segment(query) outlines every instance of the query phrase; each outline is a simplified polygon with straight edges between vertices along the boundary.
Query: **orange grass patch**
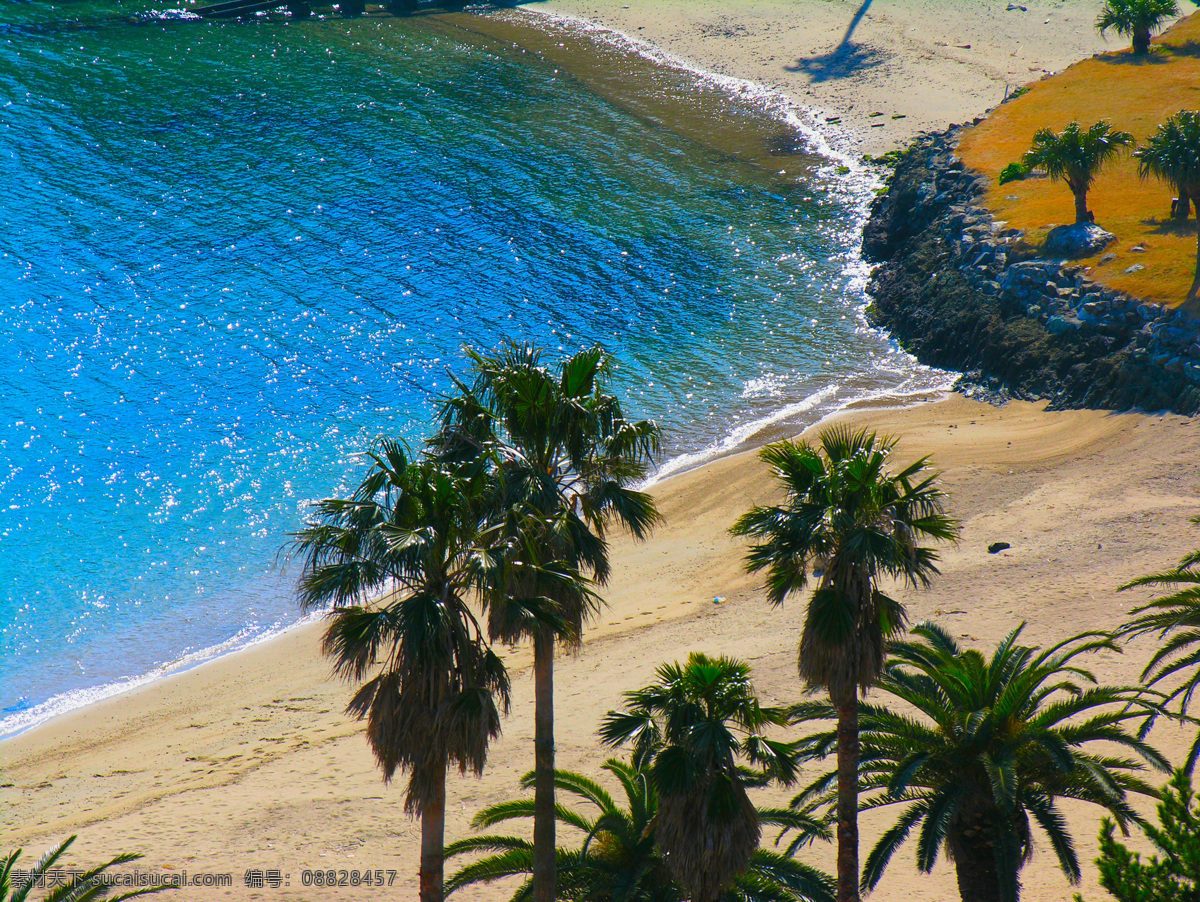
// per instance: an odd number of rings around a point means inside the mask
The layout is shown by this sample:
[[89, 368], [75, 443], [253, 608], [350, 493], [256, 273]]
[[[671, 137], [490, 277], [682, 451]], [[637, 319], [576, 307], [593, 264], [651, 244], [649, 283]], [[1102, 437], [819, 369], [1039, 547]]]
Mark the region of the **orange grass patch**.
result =
[[[1051, 227], [1074, 221], [1073, 197], [1064, 183], [1036, 177], [999, 186], [997, 177], [1004, 166], [1021, 158], [1039, 127], [1049, 127], [1057, 131], [1074, 119], [1086, 127], [1103, 118], [1143, 141], [1169, 116], [1183, 109], [1200, 110], [1200, 12], [1181, 20], [1156, 40], [1150, 58], [1138, 61], [1128, 50], [1095, 56], [1030, 86], [1025, 94], [998, 107], [984, 121], [964, 131], [958, 151], [966, 166], [988, 175], [991, 185], [984, 201], [996, 218], [1026, 231], [1030, 241], [1040, 243]], [[1115, 260], [1101, 264], [1098, 256], [1083, 260], [1095, 281], [1149, 301], [1176, 307], [1181, 304], [1193, 279], [1196, 257], [1197, 226], [1194, 219], [1182, 228], [1173, 225], [1169, 214], [1173, 190], [1159, 180], [1138, 178], [1136, 160], [1128, 156], [1105, 168], [1089, 193], [1089, 205], [1098, 223], [1118, 237], [1105, 253], [1116, 253]], [[1145, 269], [1127, 274], [1125, 269], [1140, 263]], [[1130, 250], [1140, 245], [1144, 252]]]

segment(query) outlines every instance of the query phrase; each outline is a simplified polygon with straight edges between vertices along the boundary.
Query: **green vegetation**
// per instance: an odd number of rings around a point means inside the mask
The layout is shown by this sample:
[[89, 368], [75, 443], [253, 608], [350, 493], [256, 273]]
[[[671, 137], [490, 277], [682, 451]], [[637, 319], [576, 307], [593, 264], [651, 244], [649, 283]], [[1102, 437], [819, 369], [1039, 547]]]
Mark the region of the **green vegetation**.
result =
[[717, 902], [737, 875], [744, 873], [758, 848], [761, 828], [758, 814], [746, 790], [776, 780], [788, 785], [795, 781], [798, 761], [791, 745], [768, 739], [763, 730], [788, 722], [785, 710], [761, 706], [754, 691], [748, 666], [736, 660], [693, 654], [684, 665], [673, 664], [660, 667], [656, 683], [625, 695], [626, 709], [606, 716], [599, 732], [604, 743], [612, 745], [632, 744], [634, 765], [646, 768], [659, 798], [655, 840], [673, 875], [694, 902]]
[[[1104, 824], [1099, 865], [1105, 886], [1123, 902], [1195, 898], [1200, 814], [1186, 779], [1200, 746], [1164, 794], [1148, 783], [1148, 768], [1171, 770], [1146, 737], [1162, 717], [1195, 726], [1186, 709], [1200, 681], [1200, 551], [1172, 570], [1133, 581], [1175, 591], [1136, 609], [1116, 636], [1086, 632], [1045, 649], [1022, 645], [1018, 626], [989, 654], [961, 648], [946, 631], [928, 622], [905, 634], [906, 610], [883, 590], [884, 579], [921, 587], [937, 576], [937, 551], [925, 543], [955, 540], [958, 529], [927, 459], [892, 470], [893, 440], [837, 427], [823, 431], [816, 442], [781, 442], [760, 452], [782, 490], [781, 504], [751, 508], [732, 529], [751, 540], [745, 567], [766, 577], [766, 597], [774, 605], [810, 587], [798, 653], [799, 676], [829, 700], [762, 705], [744, 662], [699, 654], [659, 668], [654, 683], [632, 693], [599, 724], [603, 744], [629, 747], [632, 757], [603, 765], [625, 796], [619, 804], [598, 780], [553, 768], [552, 663], [556, 643], [578, 643], [609, 570], [606, 530], [614, 521], [641, 538], [660, 518], [649, 496], [633, 488], [659, 444], [655, 424], [628, 420], [608, 386], [612, 360], [595, 348], [546, 366], [538, 349], [509, 344], [494, 354], [471, 353], [472, 381], [457, 383], [424, 454], [385, 440], [372, 451], [365, 476], [348, 498], [323, 500], [293, 546], [304, 561], [299, 597], [306, 609], [329, 606], [324, 648], [339, 675], [360, 684], [347, 709], [360, 720], [385, 779], [407, 774], [406, 810], [422, 824], [421, 901], [436, 902], [464, 886], [522, 877], [512, 900], [536, 900], [550, 882], [552, 898], [572, 902], [834, 902], [876, 889], [897, 852], [913, 837], [919, 870], [931, 871], [944, 850], [956, 867], [963, 902], [1019, 902], [1021, 871], [1040, 832], [1072, 883], [1083, 870], [1060, 806], [1063, 799], [1089, 802], [1115, 819]], [[475, 816], [475, 829], [532, 819], [532, 836], [478, 835], [444, 845], [447, 770], [481, 774], [509, 703], [509, 676], [489, 643], [530, 638], [535, 650], [535, 768], [520, 784], [533, 794], [491, 806]], [[1160, 639], [1140, 686], [1103, 686], [1085, 667], [1085, 658], [1146, 634]], [[804, 764], [834, 756], [837, 762], [781, 809], [755, 804], [755, 791], [795, 783]], [[859, 868], [858, 812], [887, 809], [897, 816]], [[837, 881], [797, 858], [801, 850], [837, 835]], [[1145, 861], [1116, 842], [1114, 829], [1142, 825], [1159, 853]], [[47, 896], [44, 902], [100, 898], [102, 870], [133, 859], [121, 856], [82, 877], [75, 895]], [[1160, 827], [1146, 827], [1130, 805], [1133, 794], [1160, 797]], [[0, 902], [33, 902], [11, 879], [16, 852], [0, 873]], [[445, 882], [444, 856], [472, 858]], [[776, 829], [782, 851], [763, 848], [765, 827]], [[42, 860], [50, 868], [70, 842]], [[575, 838], [559, 847], [559, 826]], [[872, 686], [881, 697], [859, 699]]]
[[[1033, 850], [1033, 823], [1043, 831], [1067, 878], [1076, 883], [1082, 871], [1058, 801], [1064, 798], [1086, 801], [1110, 812], [1124, 828], [1138, 819], [1127, 800], [1129, 793], [1155, 794], [1141, 778], [1143, 762], [1167, 771], [1167, 763], [1130, 729], [1148, 718], [1140, 688], [1101, 687], [1076, 659], [1116, 647], [1107, 635], [1083, 634], [1044, 650], [1017, 644], [1023, 626], [1011, 632], [988, 657], [975, 650], [963, 650], [938, 626], [924, 623], [913, 630], [914, 640], [896, 643], [880, 686], [890, 699], [862, 706], [861, 724], [863, 784], [872, 795], [863, 802], [864, 809], [903, 806], [895, 825], [886, 831], [868, 857], [862, 875], [863, 890], [874, 890], [895, 853], [916, 829], [918, 869], [931, 872], [943, 847], [956, 867], [960, 894], [964, 902], [1017, 902], [1020, 872]], [[814, 804], [832, 804], [833, 772], [815, 782], [792, 803], [806, 810]], [[809, 752], [824, 757], [836, 744], [836, 734], [827, 731], [808, 737]], [[826, 705], [799, 705], [794, 714], [801, 722], [835, 716]], [[1112, 755], [1115, 745], [1135, 753], [1142, 761]], [[917, 714], [899, 714], [892, 701]]]
[[913, 585], [926, 585], [936, 573], [937, 552], [919, 543], [923, 540], [952, 540], [957, 534], [957, 522], [943, 513], [944, 499], [924, 458], [893, 474], [886, 468], [895, 440], [835, 427], [820, 434], [818, 444], [784, 442], [766, 447], [759, 455], [785, 490], [784, 505], [754, 508], [738, 521], [732, 532], [755, 540], [745, 560], [749, 572], [767, 572], [767, 598], [775, 605], [807, 587], [810, 575], [818, 579], [806, 612], [798, 656], [799, 674], [810, 688], [825, 689], [838, 713], [837, 748], [838, 902], [858, 900], [858, 694], [876, 683], [883, 669], [887, 641], [902, 632], [907, 618], [903, 606], [880, 589], [881, 578], [888, 577]]
[[998, 182], [1001, 186], [1010, 182], [1024, 179], [1030, 172], [1022, 162], [1014, 162], [1005, 166], [1001, 171], [998, 178]]
[[509, 681], [502, 662], [488, 647], [470, 604], [493, 589], [497, 579], [488, 530], [481, 527], [480, 513], [494, 488], [482, 472], [459, 476], [428, 460], [412, 461], [399, 443], [385, 441], [370, 455], [373, 464], [350, 498], [320, 501], [314, 520], [296, 537], [296, 548], [305, 558], [299, 585], [300, 602], [307, 611], [333, 604], [323, 647], [340, 677], [363, 682], [348, 705], [348, 712], [367, 722], [366, 738], [388, 782], [399, 769], [409, 775], [405, 809], [422, 817], [421, 898], [424, 902], [442, 899], [446, 772], [451, 764], [479, 774], [485, 766], [489, 742], [500, 734], [500, 714], [508, 709]]
[[1027, 171], [1042, 168], [1051, 179], [1065, 181], [1075, 198], [1075, 222], [1080, 223], [1093, 221], [1087, 205], [1087, 194], [1101, 169], [1134, 144], [1134, 137], [1127, 132], [1116, 130], [1106, 121], [1099, 121], [1084, 131], [1077, 121], [1069, 123], [1059, 134], [1046, 127], [1035, 132], [1031, 149], [1025, 154], [1021, 163]]
[[[1139, 161], [1139, 175], [1144, 178], [1152, 175], [1167, 183], [1176, 191], [1175, 218], [1178, 223], [1187, 220], [1191, 203], [1197, 203], [1197, 219], [1200, 220], [1200, 111], [1182, 111], [1166, 120], [1135, 155]], [[1187, 296], [1187, 301], [1193, 301], [1200, 297], [1200, 229], [1197, 233], [1197, 263], [1195, 276]]]
[[1200, 801], [1196, 800], [1189, 775], [1184, 770], [1177, 770], [1164, 791], [1157, 809], [1159, 825], [1143, 824], [1141, 829], [1157, 850], [1147, 861], [1115, 839], [1115, 823], [1105, 818], [1100, 835], [1100, 856], [1097, 860], [1101, 885], [1120, 902], [1191, 902], [1200, 896]]
[[597, 600], [584, 578], [604, 586], [610, 572], [605, 530], [614, 521], [641, 540], [659, 519], [651, 497], [630, 487], [643, 477], [659, 445], [659, 430], [652, 422], [626, 419], [619, 399], [610, 392], [612, 356], [596, 347], [578, 352], [551, 369], [543, 364], [543, 352], [530, 346], [509, 344], [492, 354], [469, 351], [474, 381], [457, 384], [458, 394], [446, 401], [433, 449], [445, 466], [491, 471], [500, 489], [493, 515], [508, 562], [498, 591], [486, 596], [489, 636], [496, 641], [531, 640], [534, 645], [536, 810], [534, 832], [534, 901], [554, 902], [556, 864], [553, 705], [553, 664], [556, 643], [579, 644], [585, 624], [597, 610]]
[[98, 866], [82, 870], [73, 870], [61, 880], [49, 878], [56, 870], [62, 868], [60, 861], [77, 837], [71, 836], [45, 854], [27, 870], [18, 874], [17, 864], [24, 850], [18, 849], [9, 854], [0, 864], [0, 902], [35, 902], [34, 892], [43, 888], [47, 889], [40, 902], [91, 902], [102, 899], [106, 902], [118, 902], [175, 888], [167, 885], [143, 887], [113, 895], [108, 894], [109, 886], [104, 880], [112, 876], [108, 873], [112, 868], [139, 860], [141, 856], [130, 854], [121, 854]]
[[1107, 0], [1095, 25], [1102, 35], [1111, 30], [1123, 36], [1131, 36], [1133, 53], [1139, 56], [1149, 54], [1151, 36], [1157, 32], [1165, 21], [1180, 15], [1176, 0]]

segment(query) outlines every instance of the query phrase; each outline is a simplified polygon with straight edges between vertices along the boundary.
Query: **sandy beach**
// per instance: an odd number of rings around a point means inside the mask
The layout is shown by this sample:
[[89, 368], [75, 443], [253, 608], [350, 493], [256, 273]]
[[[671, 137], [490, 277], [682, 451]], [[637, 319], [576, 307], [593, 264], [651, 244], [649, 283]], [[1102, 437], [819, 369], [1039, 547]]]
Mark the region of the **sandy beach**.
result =
[[[92, 863], [119, 851], [144, 853], [143, 871], [230, 875], [232, 887], [188, 887], [179, 899], [362, 900], [362, 888], [306, 888], [305, 870], [394, 870], [395, 884], [370, 896], [415, 899], [419, 827], [402, 812], [402, 785], [384, 786], [357, 724], [342, 715], [351, 688], [333, 679], [317, 648], [321, 627], [313, 625], [56, 719], [0, 744], [0, 795], [6, 847], [25, 846], [30, 857], [70, 834], [80, 833], [72, 860]], [[913, 621], [936, 619], [970, 645], [988, 647], [1023, 620], [1028, 642], [1050, 642], [1082, 630], [1112, 628], [1147, 594], [1114, 590], [1130, 578], [1165, 567], [1200, 544], [1200, 531], [1187, 522], [1200, 508], [1200, 423], [1178, 417], [1084, 411], [1051, 413], [1024, 401], [995, 407], [956, 396], [906, 409], [870, 408], [843, 412], [833, 419], [900, 436], [899, 459], [931, 455], [963, 527], [961, 543], [944, 551], [943, 575], [929, 591], [902, 591]], [[1056, 0], [890, 0], [644, 0], [549, 0], [528, 8], [584, 19], [652, 44], [698, 67], [765, 85], [823, 113], [851, 148], [874, 155], [902, 145], [918, 132], [979, 116], [1012, 88], [1109, 46], [1094, 31], [1097, 0], [1069, 4]], [[772, 483], [754, 453], [741, 453], [667, 479], [653, 489], [666, 521], [647, 543], [616, 539], [606, 609], [578, 652], [561, 660], [556, 674], [558, 766], [596, 775], [605, 757], [594, 730], [623, 692], [646, 684], [658, 664], [698, 651], [735, 655], [751, 663], [763, 698], [786, 703], [802, 694], [794, 667], [801, 601], [773, 610], [742, 566], [743, 545], [726, 531], [747, 507], [772, 498]], [[518, 778], [532, 767], [532, 690], [527, 649], [506, 652], [514, 680], [514, 707], [482, 779], [450, 779], [447, 839], [464, 837], [478, 808], [518, 795]], [[906, 848], [872, 898], [937, 902], [957, 897], [953, 871], [944, 861], [931, 877], [919, 875]], [[1028, 902], [1063, 902], [1072, 892], [1043, 843], [1023, 877]], [[1150, 653], [1141, 644], [1096, 666], [1105, 681], [1133, 681]], [[1093, 858], [1099, 815], [1084, 808], [1067, 808], [1082, 860]], [[1188, 738], [1161, 727], [1153, 738], [1178, 761]], [[281, 885], [250, 888], [242, 881], [247, 870], [278, 871]], [[834, 846], [804, 852], [806, 859], [832, 871]], [[495, 886], [454, 896], [465, 901], [508, 898]], [[1091, 901], [1105, 898], [1089, 865], [1081, 891]], [[864, 850], [880, 835], [884, 820], [863, 820]], [[1008, 542], [1010, 550], [988, 554], [992, 542]]]
[[[309, 899], [317, 892], [299, 885], [303, 869], [395, 869], [394, 899], [414, 897], [418, 828], [402, 812], [400, 786], [384, 787], [355, 725], [340, 714], [349, 690], [333, 680], [316, 650], [319, 628], [302, 628], [279, 639], [61, 718], [0, 745], [7, 841], [36, 849], [79, 831], [78, 855], [85, 861], [119, 849], [144, 852], [146, 869], [234, 874], [232, 889], [187, 889], [187, 899]], [[915, 621], [934, 617], [970, 644], [989, 645], [1019, 622], [1029, 620], [1027, 639], [1043, 643], [1083, 629], [1113, 627], [1142, 595], [1114, 593], [1117, 584], [1168, 563], [1200, 543], [1200, 532], [1189, 525], [1200, 487], [1200, 424], [1179, 418], [1085, 412], [1047, 413], [1027, 402], [997, 408], [958, 397], [906, 409], [845, 412], [836, 419], [901, 435], [900, 458], [931, 453], [964, 527], [961, 544], [946, 551], [942, 577], [930, 591], [903, 593]], [[742, 453], [667, 480], [654, 490], [667, 522], [645, 545], [617, 542], [607, 609], [578, 654], [561, 660], [556, 683], [560, 766], [596, 773], [605, 756], [593, 735], [599, 719], [626, 690], [645, 684], [658, 664], [700, 650], [736, 655], [752, 663], [760, 692], [774, 701], [795, 700], [801, 692], [793, 667], [800, 604], [772, 610], [740, 567], [742, 548], [725, 530], [744, 509], [771, 496], [771, 485], [755, 455]], [[462, 837], [478, 807], [516, 795], [518, 778], [531, 767], [532, 703], [526, 653], [513, 652], [515, 707], [482, 781], [457, 777], [450, 782], [448, 836]], [[953, 872], [943, 865], [931, 878], [919, 876], [907, 851], [895, 863], [874, 898], [940, 900], [954, 895]], [[1043, 848], [1025, 873], [1026, 899], [1044, 902], [1068, 898], [1068, 885]], [[1134, 679], [1147, 651], [1140, 647], [1099, 667], [1105, 680]], [[1083, 855], [1090, 858], [1098, 824], [1093, 812], [1069, 810]], [[291, 885], [251, 891], [241, 881], [249, 868], [278, 869]], [[1185, 741], [1166, 729], [1155, 738], [1176, 757]], [[833, 846], [807, 852], [809, 859], [831, 868]], [[358, 899], [361, 891], [321, 889], [320, 898]], [[504, 898], [495, 888], [456, 897], [479, 900]], [[878, 818], [863, 824], [866, 842], [879, 833]], [[986, 546], [1006, 540], [1012, 549], [990, 556]], [[1089, 869], [1084, 892], [1101, 899]]]
[[817, 121], [852, 149], [876, 155], [905, 145], [918, 133], [973, 119], [1001, 102], [1008, 91], [1100, 51], [1122, 47], [1118, 39], [1103, 40], [1093, 25], [1102, 3], [1094, 0], [1072, 3], [1055, 0], [962, 0], [952, 3], [941, 0], [738, 0], [732, 3], [709, 0], [537, 0], [525, 8], [585, 20], [650, 44], [703, 70], [747, 80], [781, 91], [799, 107], [820, 109]]

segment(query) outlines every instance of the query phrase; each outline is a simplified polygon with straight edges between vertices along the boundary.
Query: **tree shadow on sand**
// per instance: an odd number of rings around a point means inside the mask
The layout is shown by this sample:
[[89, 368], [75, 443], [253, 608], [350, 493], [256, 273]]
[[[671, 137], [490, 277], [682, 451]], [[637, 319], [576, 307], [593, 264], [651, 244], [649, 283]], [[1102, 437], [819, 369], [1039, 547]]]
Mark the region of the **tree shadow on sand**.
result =
[[870, 7], [872, 0], [863, 0], [850, 22], [838, 46], [830, 53], [800, 58], [794, 65], [786, 66], [787, 71], [802, 72], [808, 75], [813, 82], [817, 82], [848, 77], [856, 72], [879, 65], [883, 60], [883, 56], [873, 49], [853, 41], [853, 34]]

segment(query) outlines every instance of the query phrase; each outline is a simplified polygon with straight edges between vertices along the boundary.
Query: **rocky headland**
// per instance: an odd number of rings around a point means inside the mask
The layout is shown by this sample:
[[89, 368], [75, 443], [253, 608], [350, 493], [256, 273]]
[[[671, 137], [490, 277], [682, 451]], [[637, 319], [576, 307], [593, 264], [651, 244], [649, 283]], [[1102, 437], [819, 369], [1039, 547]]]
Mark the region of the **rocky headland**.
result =
[[920, 137], [899, 157], [887, 189], [873, 204], [863, 243], [865, 257], [878, 264], [870, 283], [871, 317], [924, 363], [963, 371], [963, 388], [1027, 400], [1048, 399], [1050, 408], [1132, 409], [1195, 414], [1200, 408], [1200, 320], [1181, 310], [1148, 303], [1090, 281], [1085, 267], [1053, 256], [1027, 241], [1024, 233], [996, 220], [980, 201], [986, 187], [984, 177], [967, 169], [955, 153], [959, 127]]

